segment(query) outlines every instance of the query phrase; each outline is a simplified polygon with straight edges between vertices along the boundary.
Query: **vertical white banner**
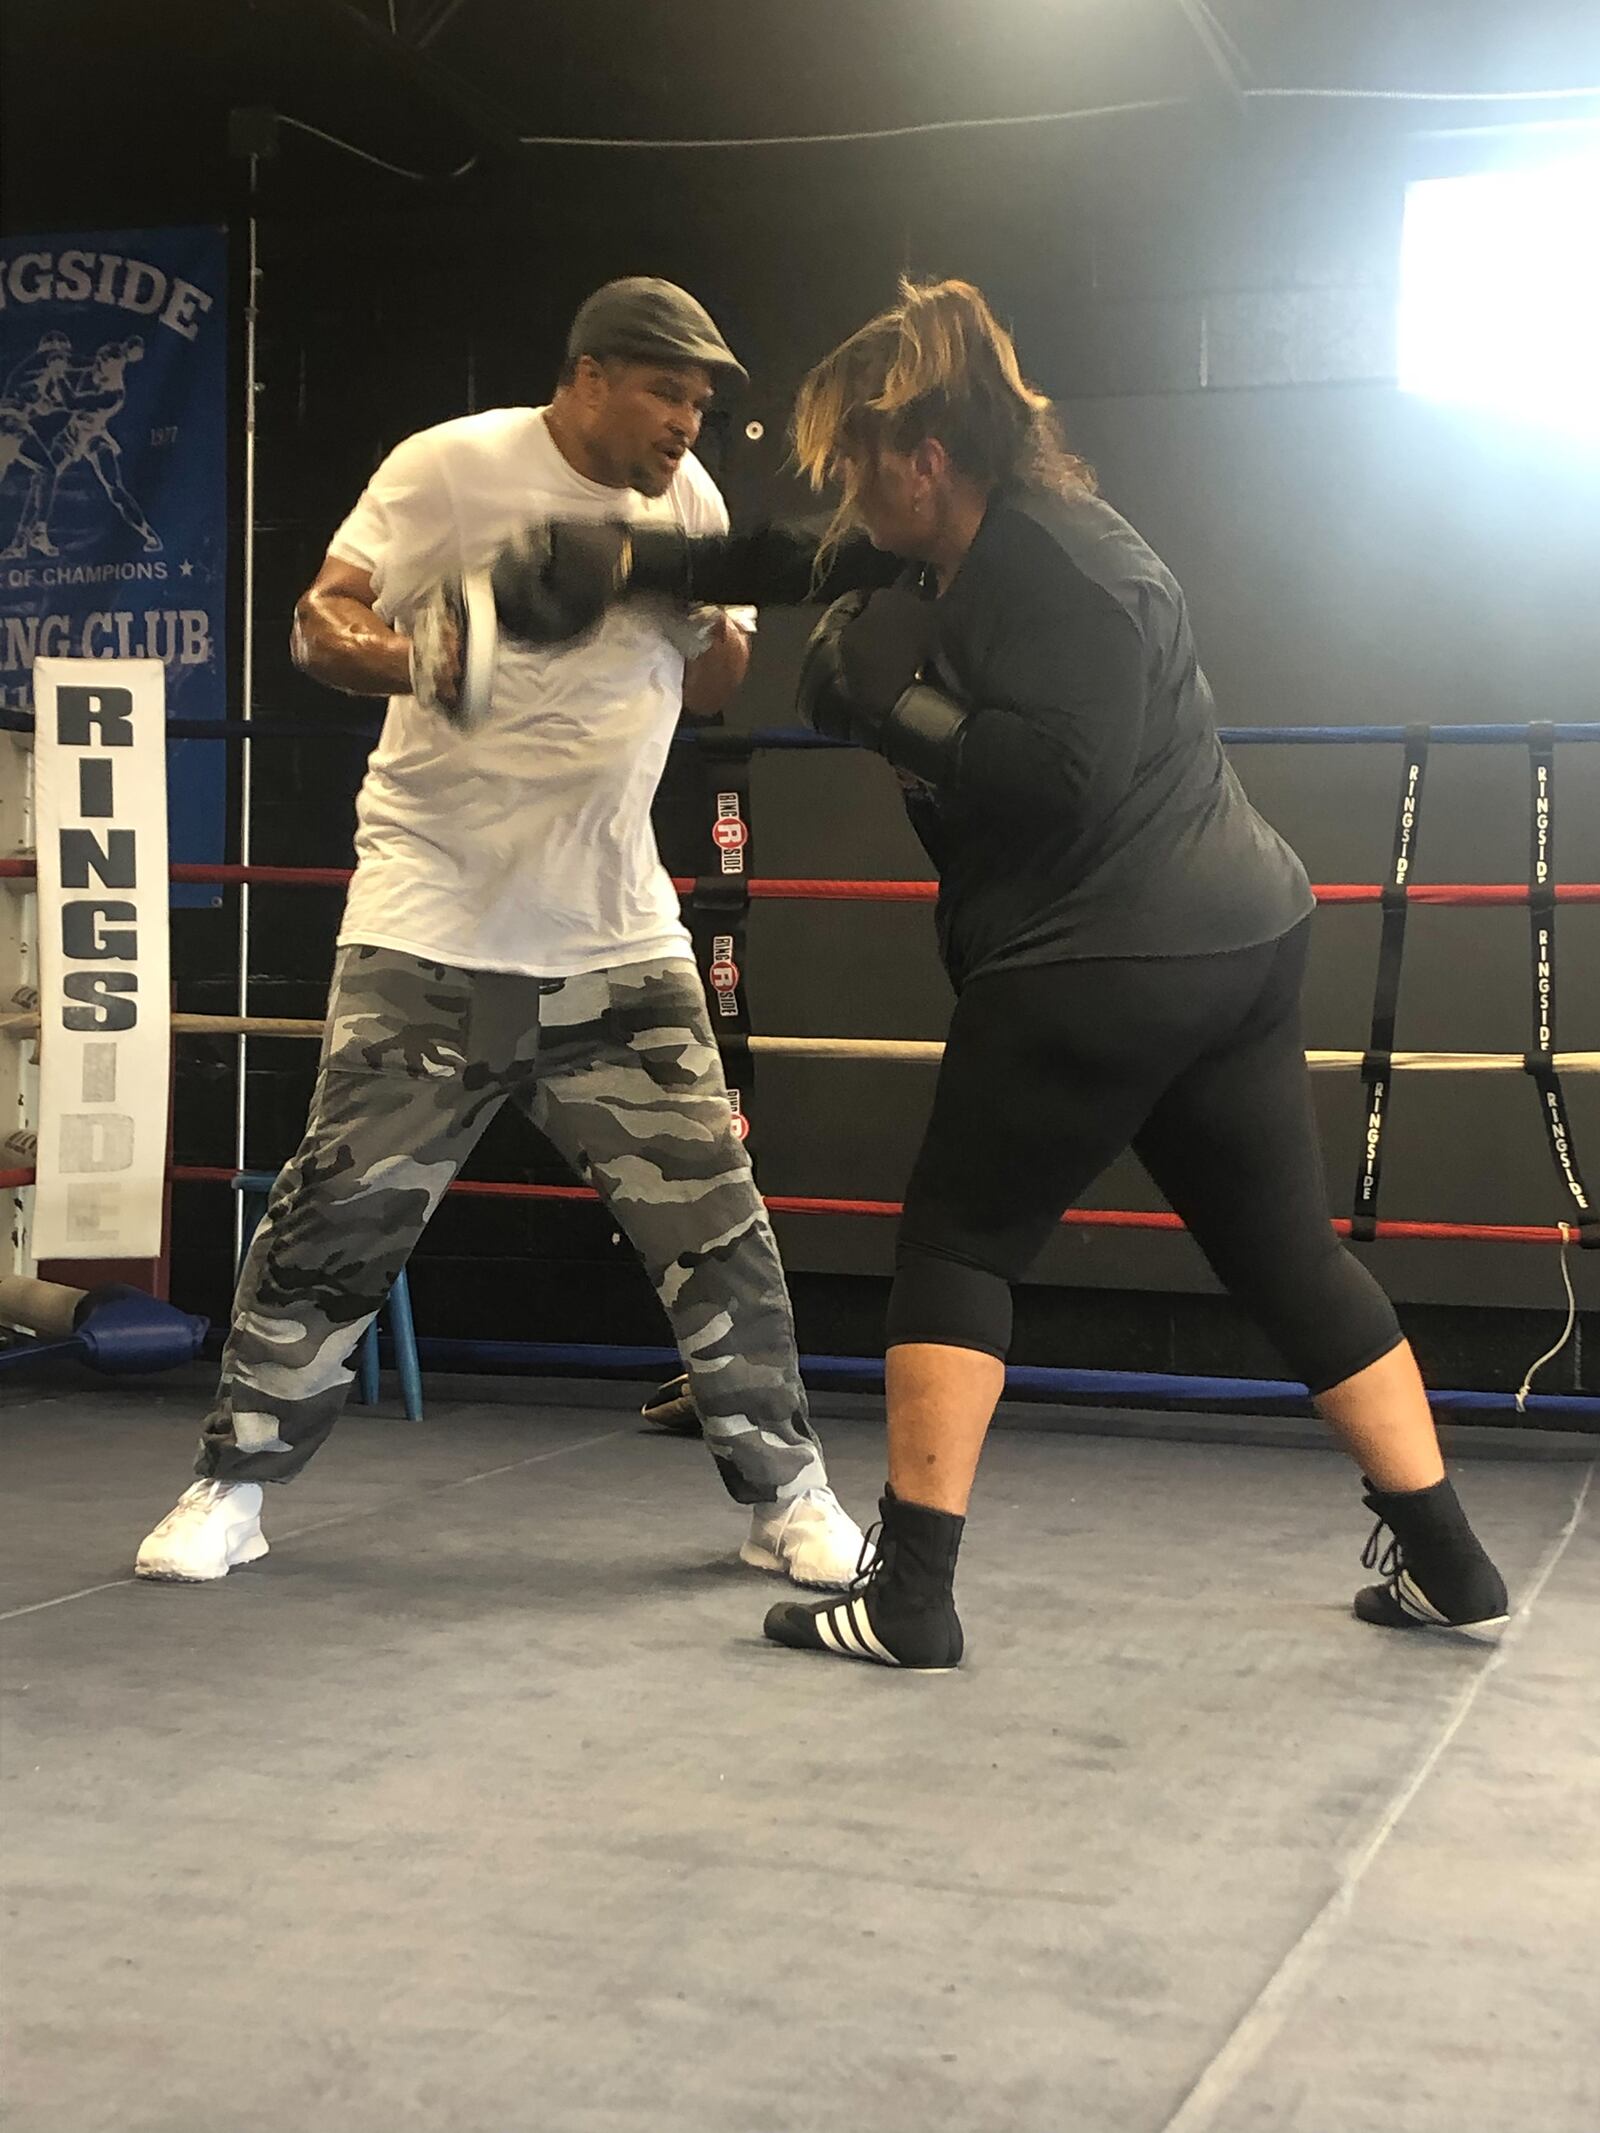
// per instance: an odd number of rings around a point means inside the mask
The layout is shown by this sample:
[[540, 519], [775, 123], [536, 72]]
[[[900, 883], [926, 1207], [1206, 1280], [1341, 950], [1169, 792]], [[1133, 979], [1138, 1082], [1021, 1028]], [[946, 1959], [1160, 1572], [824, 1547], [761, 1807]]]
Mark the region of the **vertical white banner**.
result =
[[33, 671], [42, 1074], [32, 1251], [37, 1259], [149, 1259], [159, 1256], [170, 1083], [169, 913], [164, 669], [159, 659], [39, 658]]
[[[35, 1047], [20, 1036], [0, 1034], [0, 1171], [32, 1168], [35, 1148], [36, 1088]], [[19, 880], [0, 886], [0, 1012], [33, 1006], [37, 990], [36, 933], [34, 884]], [[32, 755], [22, 736], [0, 731], [0, 854], [8, 856], [34, 850]], [[0, 1189], [0, 1276], [33, 1272], [28, 1239], [32, 1194], [13, 1186]]]

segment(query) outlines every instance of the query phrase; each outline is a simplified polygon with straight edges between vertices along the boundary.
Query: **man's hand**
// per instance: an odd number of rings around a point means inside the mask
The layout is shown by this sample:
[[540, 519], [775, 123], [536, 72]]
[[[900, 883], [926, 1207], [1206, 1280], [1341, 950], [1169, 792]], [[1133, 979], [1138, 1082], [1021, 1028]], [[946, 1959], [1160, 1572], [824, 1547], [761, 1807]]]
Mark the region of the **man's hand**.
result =
[[375, 611], [375, 588], [369, 572], [329, 555], [315, 580], [297, 604], [291, 635], [291, 653], [297, 667], [313, 679], [351, 695], [407, 694], [412, 690], [410, 641], [390, 627]]
[[423, 595], [411, 616], [410, 692], [420, 705], [437, 711], [452, 723], [468, 723], [464, 702], [469, 651], [469, 626], [463, 583], [453, 576]]
[[750, 660], [750, 643], [746, 632], [720, 609], [712, 611], [711, 640], [704, 651], [684, 665], [683, 710], [689, 717], [710, 718], [723, 712], [745, 678]]

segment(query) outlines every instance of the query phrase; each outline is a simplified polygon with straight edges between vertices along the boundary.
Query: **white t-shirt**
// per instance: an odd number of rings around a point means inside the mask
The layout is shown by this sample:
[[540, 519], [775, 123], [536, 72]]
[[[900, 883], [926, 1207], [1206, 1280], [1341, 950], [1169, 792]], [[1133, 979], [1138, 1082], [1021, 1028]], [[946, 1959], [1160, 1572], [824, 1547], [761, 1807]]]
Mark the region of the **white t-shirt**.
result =
[[[684, 661], [645, 608], [620, 606], [582, 643], [542, 652], [501, 641], [491, 711], [472, 732], [461, 732], [408, 696], [393, 697], [357, 801], [356, 866], [338, 941], [388, 947], [451, 966], [552, 977], [691, 952], [676, 895], [656, 848], [649, 811], [681, 710]], [[719, 490], [691, 453], [683, 459], [666, 494], [656, 499], [594, 483], [570, 466], [548, 433], [544, 409], [506, 408], [451, 421], [409, 437], [384, 460], [329, 545], [331, 554], [372, 574], [378, 611], [403, 631], [416, 595], [448, 571], [479, 567], [532, 517], [621, 518], [712, 534], [730, 524]]]

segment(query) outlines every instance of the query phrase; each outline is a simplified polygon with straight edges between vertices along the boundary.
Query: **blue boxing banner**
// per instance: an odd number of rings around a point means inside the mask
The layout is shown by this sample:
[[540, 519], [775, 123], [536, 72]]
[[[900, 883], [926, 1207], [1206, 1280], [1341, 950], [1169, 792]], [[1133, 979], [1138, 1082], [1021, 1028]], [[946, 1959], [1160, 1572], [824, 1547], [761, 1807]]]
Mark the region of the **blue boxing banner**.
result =
[[[168, 715], [175, 719], [222, 717], [227, 707], [227, 239], [224, 230], [204, 228], [0, 239], [0, 707], [30, 711], [36, 657], [160, 659], [165, 665]], [[171, 857], [185, 862], [218, 861], [225, 855], [226, 751], [213, 742], [169, 743]], [[214, 889], [174, 890], [173, 901], [215, 902]]]

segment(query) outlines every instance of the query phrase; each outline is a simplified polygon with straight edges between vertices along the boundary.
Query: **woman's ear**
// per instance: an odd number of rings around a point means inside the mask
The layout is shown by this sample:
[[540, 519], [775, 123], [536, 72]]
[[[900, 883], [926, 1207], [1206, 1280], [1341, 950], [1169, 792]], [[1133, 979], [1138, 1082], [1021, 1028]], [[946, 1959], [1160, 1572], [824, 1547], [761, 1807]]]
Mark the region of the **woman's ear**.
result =
[[911, 456], [912, 465], [919, 476], [934, 483], [942, 482], [952, 470], [952, 463], [940, 438], [930, 436], [919, 443]]

